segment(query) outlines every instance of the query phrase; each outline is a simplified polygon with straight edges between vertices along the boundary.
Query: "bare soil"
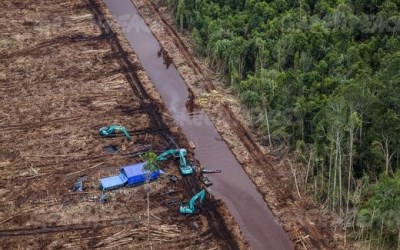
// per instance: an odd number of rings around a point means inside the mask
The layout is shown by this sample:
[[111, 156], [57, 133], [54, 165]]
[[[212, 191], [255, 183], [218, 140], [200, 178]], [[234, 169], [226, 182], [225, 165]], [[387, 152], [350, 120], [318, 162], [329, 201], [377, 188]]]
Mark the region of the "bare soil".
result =
[[[180, 201], [187, 201], [199, 186], [194, 178], [179, 178], [178, 182], [172, 184], [166, 177], [151, 183], [150, 207], [151, 213], [150, 243], [148, 239], [146, 193], [143, 186], [132, 188], [123, 188], [109, 193], [111, 202], [103, 205], [98, 201], [102, 193], [98, 188], [99, 178], [116, 174], [119, 166], [142, 161], [139, 154], [149, 150], [162, 151], [176, 142], [183, 147], [188, 147], [188, 143], [163, 107], [160, 99], [116, 25], [112, 25], [114, 34], [108, 34], [98, 25], [103, 22], [113, 22], [109, 16], [102, 16], [92, 9], [98, 4], [104, 12], [104, 5], [99, 1], [54, 1], [13, 0], [0, 2], [0, 59], [2, 66], [0, 70], [0, 127], [2, 131], [0, 138], [0, 247], [6, 249], [33, 248], [93, 248], [97, 247], [130, 248], [178, 249], [183, 248], [218, 249], [247, 247], [240, 238], [234, 239], [231, 231], [235, 229], [233, 220], [222, 203], [209, 197], [201, 212], [191, 217], [181, 216], [178, 211]], [[130, 143], [120, 135], [112, 138], [103, 138], [98, 135], [98, 128], [108, 124], [125, 124], [134, 138]], [[165, 162], [161, 167], [168, 174], [179, 175], [175, 162]], [[72, 192], [71, 188], [76, 180], [85, 175], [84, 192]], [[105, 152], [103, 148], [110, 145], [117, 145], [122, 149], [116, 155]], [[123, 51], [116, 50], [115, 44], [119, 44]]]
[[252, 130], [245, 114], [242, 110], [237, 99], [231, 91], [224, 86], [221, 77], [208, 68], [206, 62], [201, 58], [194, 57], [190, 34], [178, 32], [175, 28], [173, 19], [163, 1], [141, 0], [131, 0], [136, 6], [165, 51], [166, 56], [170, 57], [194, 94], [195, 103], [206, 110], [218, 130], [248, 174], [283, 227], [299, 249], [343, 249], [343, 231], [339, 228], [340, 222], [329, 213], [325, 213], [322, 207], [315, 204], [309, 196], [299, 196], [295, 187], [293, 174], [286, 158], [280, 159], [273, 156], [268, 148], [261, 145], [260, 135], [256, 131]]

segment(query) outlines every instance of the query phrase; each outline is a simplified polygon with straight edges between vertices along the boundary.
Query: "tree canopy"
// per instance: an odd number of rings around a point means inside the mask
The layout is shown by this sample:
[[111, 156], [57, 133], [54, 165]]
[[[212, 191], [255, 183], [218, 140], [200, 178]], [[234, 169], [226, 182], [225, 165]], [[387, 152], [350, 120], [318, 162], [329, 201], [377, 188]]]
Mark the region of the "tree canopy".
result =
[[184, 0], [168, 0], [167, 4], [174, 13], [179, 28], [191, 30], [197, 55], [207, 57], [210, 66], [226, 77], [227, 87], [234, 89], [249, 113], [254, 126], [265, 133], [265, 143], [269, 146], [285, 143], [293, 149], [298, 145], [309, 145], [313, 155], [311, 164], [318, 170], [310, 171], [308, 181], [314, 181], [315, 196], [332, 210], [340, 214], [347, 213], [358, 206], [354, 199], [358, 181], [365, 175], [374, 183], [382, 173], [392, 177], [399, 170], [400, 132], [400, 2], [393, 0], [267, 0], [206, 0], [202, 1]]

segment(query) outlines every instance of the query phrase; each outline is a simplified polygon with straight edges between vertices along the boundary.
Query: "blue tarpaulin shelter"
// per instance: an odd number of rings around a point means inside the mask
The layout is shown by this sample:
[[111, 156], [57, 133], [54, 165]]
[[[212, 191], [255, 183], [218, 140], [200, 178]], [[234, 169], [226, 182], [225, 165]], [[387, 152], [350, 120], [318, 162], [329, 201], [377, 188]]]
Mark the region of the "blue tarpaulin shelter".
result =
[[[146, 172], [142, 167], [148, 162], [142, 162], [144, 163], [139, 163], [125, 166], [120, 168], [120, 172], [119, 175], [100, 179], [100, 188], [103, 190], [110, 190], [119, 188], [125, 185], [132, 186], [141, 184], [145, 182], [147, 177]], [[157, 179], [162, 171], [158, 170], [150, 173], [150, 181]]]
[[[120, 171], [121, 173], [125, 174], [125, 175], [128, 179], [127, 185], [136, 185], [142, 183], [146, 181], [146, 172], [143, 168], [143, 166], [148, 162], [142, 162], [144, 163], [140, 163], [126, 166], [121, 168]], [[150, 175], [150, 180], [153, 180], [158, 178], [160, 173], [160, 171], [158, 170], [153, 172]]]
[[127, 177], [122, 173], [120, 173], [120, 174], [116, 176], [108, 177], [100, 179], [100, 186], [102, 190], [110, 190], [119, 188], [123, 186], [127, 183]]

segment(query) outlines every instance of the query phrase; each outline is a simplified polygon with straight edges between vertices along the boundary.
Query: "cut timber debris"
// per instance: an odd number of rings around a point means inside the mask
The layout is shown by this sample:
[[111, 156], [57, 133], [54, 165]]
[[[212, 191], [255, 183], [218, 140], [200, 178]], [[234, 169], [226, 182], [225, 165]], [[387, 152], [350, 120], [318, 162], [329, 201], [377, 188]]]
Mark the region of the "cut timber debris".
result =
[[[171, 185], [168, 180], [150, 184], [152, 193], [156, 194], [149, 204], [150, 211], [164, 223], [152, 216], [151, 221], [156, 228], [160, 224], [180, 225], [170, 227], [171, 232], [154, 228], [149, 232], [160, 240], [151, 241], [151, 247], [147, 240], [147, 226], [140, 232], [133, 230], [143, 225], [135, 221], [146, 213], [147, 207], [143, 200], [141, 188], [122, 189], [109, 194], [111, 203], [101, 204], [99, 200], [103, 192], [97, 188], [99, 178], [113, 174], [118, 166], [140, 162], [140, 155], [149, 150], [160, 151], [166, 148], [172, 148], [171, 143], [188, 145], [180, 129], [172, 132], [171, 127], [176, 127], [161, 100], [115, 21], [101, 0], [69, 1], [0, 1], [0, 15], [8, 24], [3, 26], [0, 38], [0, 80], [0, 126], [6, 130], [0, 137], [0, 170], [2, 178], [0, 220], [1, 233], [0, 242], [1, 249], [24, 249], [59, 248], [90, 249], [94, 248], [129, 249], [149, 248], [158, 249], [192, 248], [201, 249], [222, 249], [227, 245], [236, 245], [229, 231], [219, 223], [208, 224], [207, 219], [200, 221], [199, 217], [212, 218], [219, 222], [223, 221], [216, 206], [210, 203], [204, 212], [189, 219], [179, 216], [176, 210], [181, 198], [194, 186], [198, 186], [198, 182], [178, 182]], [[120, 137], [101, 138], [97, 132], [102, 121], [106, 124], [128, 124], [135, 133], [131, 143]], [[74, 193], [70, 190], [73, 183], [83, 174], [91, 175], [85, 182], [85, 191]], [[173, 186], [177, 204], [170, 208], [166, 206], [164, 192]], [[167, 174], [180, 175], [175, 161], [169, 161], [161, 165]], [[116, 145], [120, 148], [123, 143], [126, 147], [125, 153], [111, 154], [104, 151], [103, 146]], [[193, 220], [199, 223], [199, 229], [195, 229], [190, 225]], [[112, 30], [106, 30], [107, 22]]]
[[67, 176], [69, 176], [83, 172], [88, 170], [91, 169], [95, 168], [104, 164], [105, 163], [99, 163], [95, 165], [85, 169], [74, 172], [67, 174]]
[[202, 173], [220, 173], [223, 172], [219, 169], [208, 169], [204, 168], [200, 171], [202, 171]]

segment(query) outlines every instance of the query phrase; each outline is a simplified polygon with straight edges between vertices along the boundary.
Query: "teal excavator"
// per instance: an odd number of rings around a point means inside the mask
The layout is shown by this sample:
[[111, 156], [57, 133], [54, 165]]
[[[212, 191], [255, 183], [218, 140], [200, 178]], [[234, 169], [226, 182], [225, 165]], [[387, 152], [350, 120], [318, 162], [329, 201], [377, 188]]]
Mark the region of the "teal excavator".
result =
[[195, 204], [198, 199], [200, 199], [200, 203], [202, 203], [205, 197], [206, 192], [204, 189], [202, 190], [191, 198], [188, 204], [188, 206], [185, 206], [181, 205], [180, 208], [180, 213], [185, 214], [193, 214], [195, 211]]
[[129, 140], [131, 140], [131, 136], [129, 135], [128, 131], [124, 126], [116, 125], [108, 125], [110, 126], [102, 127], [99, 130], [99, 134], [102, 136], [106, 137], [115, 136], [115, 134], [116, 132], [120, 132], [124, 134], [125, 137]]
[[193, 167], [187, 164], [186, 160], [187, 150], [185, 149], [169, 149], [158, 156], [157, 159], [158, 161], [162, 161], [166, 160], [171, 156], [178, 158], [179, 156], [180, 161], [180, 165], [179, 167], [182, 174], [183, 175], [189, 175], [193, 173]]

